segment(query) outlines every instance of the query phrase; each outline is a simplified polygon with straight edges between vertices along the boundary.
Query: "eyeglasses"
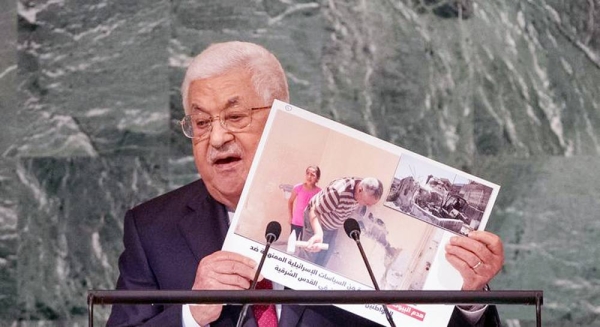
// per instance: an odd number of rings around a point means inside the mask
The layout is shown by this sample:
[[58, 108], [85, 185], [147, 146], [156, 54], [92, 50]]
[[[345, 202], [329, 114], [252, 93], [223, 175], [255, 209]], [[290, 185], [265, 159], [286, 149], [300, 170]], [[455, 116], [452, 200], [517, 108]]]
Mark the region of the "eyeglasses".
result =
[[206, 113], [199, 113], [185, 116], [180, 122], [184, 135], [189, 138], [198, 139], [206, 139], [210, 134], [214, 121], [218, 120], [223, 128], [231, 132], [239, 132], [251, 125], [252, 121], [252, 113], [256, 110], [270, 109], [271, 106], [246, 109], [242, 109], [238, 107], [233, 107], [222, 110], [217, 116], [212, 116]]

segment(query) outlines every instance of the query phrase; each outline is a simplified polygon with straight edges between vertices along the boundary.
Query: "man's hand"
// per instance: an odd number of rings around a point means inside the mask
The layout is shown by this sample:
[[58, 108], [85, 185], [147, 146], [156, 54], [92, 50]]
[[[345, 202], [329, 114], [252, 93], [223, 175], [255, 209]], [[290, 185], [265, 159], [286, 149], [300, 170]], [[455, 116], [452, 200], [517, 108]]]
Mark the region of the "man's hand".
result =
[[[255, 273], [256, 263], [251, 259], [236, 253], [224, 251], [218, 251], [200, 260], [197, 270], [192, 290], [239, 290], [248, 289]], [[199, 325], [203, 326], [207, 325], [216, 320], [220, 316], [222, 309], [222, 305], [218, 304], [210, 305], [190, 305], [190, 310], [194, 318]]]
[[323, 243], [323, 235], [321, 234], [314, 234], [307, 242], [306, 250], [309, 252], [317, 252], [321, 251], [321, 249], [318, 245], [318, 244]]
[[463, 279], [463, 290], [481, 290], [500, 270], [504, 262], [504, 257], [503, 244], [500, 238], [496, 235], [492, 233], [483, 231], [473, 231], [466, 237], [456, 236], [452, 237], [446, 247], [446, 258], [460, 273]]

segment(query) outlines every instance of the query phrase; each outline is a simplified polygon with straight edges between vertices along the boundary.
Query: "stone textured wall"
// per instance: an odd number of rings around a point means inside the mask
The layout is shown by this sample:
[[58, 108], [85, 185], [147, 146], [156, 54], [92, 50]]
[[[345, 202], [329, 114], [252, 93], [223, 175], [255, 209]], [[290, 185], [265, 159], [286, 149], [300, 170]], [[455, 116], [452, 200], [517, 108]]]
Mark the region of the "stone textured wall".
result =
[[[506, 265], [491, 285], [493, 289], [541, 289], [545, 290], [544, 326], [600, 326], [599, 218], [600, 110], [600, 0], [541, 0], [513, 1], [441, 0], [173, 0], [120, 1], [0, 0], [0, 190], [0, 325], [29, 326], [80, 326], [86, 324], [86, 290], [113, 288], [117, 275], [117, 257], [121, 250], [122, 218], [127, 208], [197, 178], [188, 141], [180, 134], [176, 121], [183, 116], [179, 88], [186, 65], [193, 56], [214, 41], [245, 40], [262, 44], [279, 57], [288, 73], [292, 103], [378, 137], [500, 184], [502, 188], [487, 228], [505, 239]], [[506, 326], [531, 326], [535, 317], [532, 307], [500, 307]], [[101, 323], [109, 310], [98, 308], [96, 319]]]

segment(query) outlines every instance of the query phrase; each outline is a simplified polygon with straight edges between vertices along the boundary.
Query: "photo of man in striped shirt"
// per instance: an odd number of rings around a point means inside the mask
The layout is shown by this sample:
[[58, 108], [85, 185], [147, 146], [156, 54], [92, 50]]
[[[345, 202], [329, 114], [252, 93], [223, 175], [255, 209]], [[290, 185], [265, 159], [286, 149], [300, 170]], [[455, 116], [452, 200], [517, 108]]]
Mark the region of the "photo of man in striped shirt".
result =
[[[325, 265], [329, 258], [338, 229], [343, 227], [345, 220], [351, 217], [362, 206], [372, 206], [379, 201], [383, 193], [383, 185], [378, 179], [371, 177], [362, 178], [352, 177], [345, 177], [333, 181], [311, 199], [304, 213], [304, 231], [303, 240], [308, 242], [307, 247], [300, 251], [299, 256], [316, 264]], [[329, 250], [320, 250], [319, 243], [329, 244]]]

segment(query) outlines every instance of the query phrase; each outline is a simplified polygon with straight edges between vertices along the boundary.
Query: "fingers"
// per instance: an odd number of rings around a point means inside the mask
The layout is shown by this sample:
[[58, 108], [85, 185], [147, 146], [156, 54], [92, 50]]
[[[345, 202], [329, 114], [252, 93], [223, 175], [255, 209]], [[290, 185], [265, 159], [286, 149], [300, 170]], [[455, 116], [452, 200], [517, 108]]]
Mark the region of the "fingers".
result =
[[322, 237], [319, 237], [318, 235], [314, 235], [307, 241], [306, 250], [309, 252], [319, 252], [320, 250], [319, 246], [317, 245], [320, 243], [322, 243]]
[[320, 252], [321, 250], [321, 248], [317, 246], [319, 245], [314, 244], [310, 246], [305, 247], [307, 248], [305, 249], [309, 252]]
[[474, 231], [469, 234], [468, 238], [476, 240], [481, 243], [485, 244], [486, 248], [496, 255], [503, 255], [503, 244], [499, 236], [489, 232], [481, 231]]
[[451, 238], [447, 251], [448, 252], [455, 255], [464, 260], [472, 267], [476, 265], [480, 261], [485, 263], [495, 261], [500, 257], [504, 258], [503, 249], [503, 245], [500, 239], [497, 235], [487, 232], [480, 231], [470, 232], [469, 237], [464, 237], [456, 236]]
[[[256, 263], [251, 259], [236, 253], [225, 251], [218, 251], [202, 259], [197, 268], [195, 279], [192, 289], [196, 290], [209, 289], [236, 290], [249, 288], [250, 282], [254, 276]], [[195, 320], [202, 326], [207, 325], [214, 321], [220, 316], [222, 309], [222, 305], [190, 305], [190, 311]]]
[[198, 266], [193, 289], [247, 289], [250, 285], [250, 281], [254, 277], [256, 264], [253, 260], [239, 254], [225, 251], [218, 251], [202, 259]]
[[[484, 250], [479, 249], [475, 249], [476, 245], [473, 245], [469, 242], [465, 242], [462, 240], [456, 240], [452, 238], [446, 248], [447, 253], [455, 256], [463, 261], [470, 267], [474, 266], [480, 260], [476, 253]], [[462, 236], [457, 238], [463, 238]]]
[[502, 241], [497, 235], [483, 231], [475, 231], [470, 233], [468, 237], [452, 237], [446, 247], [446, 258], [460, 273], [464, 280], [463, 289], [480, 289], [494, 277], [500, 270], [504, 262], [504, 254]]

